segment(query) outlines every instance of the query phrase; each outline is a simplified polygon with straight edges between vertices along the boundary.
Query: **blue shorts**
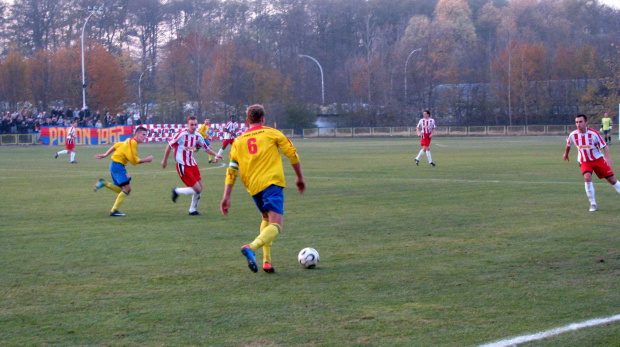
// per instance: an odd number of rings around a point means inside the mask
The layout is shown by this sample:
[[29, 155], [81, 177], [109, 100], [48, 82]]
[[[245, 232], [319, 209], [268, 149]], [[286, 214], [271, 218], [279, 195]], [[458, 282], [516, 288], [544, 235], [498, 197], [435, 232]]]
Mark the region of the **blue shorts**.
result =
[[275, 185], [271, 185], [259, 193], [252, 196], [253, 199], [258, 209], [262, 213], [266, 213], [270, 211], [283, 215], [284, 215], [284, 197], [283, 188]]
[[126, 185], [130, 183], [131, 178], [128, 173], [125, 166], [117, 162], [111, 161], [110, 166], [110, 171], [111, 175], [114, 185], [121, 187]]

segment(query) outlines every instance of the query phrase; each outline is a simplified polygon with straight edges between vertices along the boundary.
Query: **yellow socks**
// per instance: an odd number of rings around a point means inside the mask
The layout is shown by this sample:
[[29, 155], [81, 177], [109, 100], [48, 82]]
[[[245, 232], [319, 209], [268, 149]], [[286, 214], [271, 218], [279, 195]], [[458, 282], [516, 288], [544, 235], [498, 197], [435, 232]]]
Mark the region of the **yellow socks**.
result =
[[[270, 251], [273, 241], [263, 245], [263, 262], [267, 262], [271, 263], [271, 255]], [[265, 228], [269, 226], [269, 220], [264, 218], [263, 217], [260, 227], [260, 231], [264, 230]]]
[[121, 191], [118, 195], [114, 205], [112, 208], [111, 212], [115, 210], [119, 210], [120, 207], [124, 202], [127, 196], [127, 194], [126, 192], [121, 190]]
[[264, 245], [269, 245], [270, 248], [271, 243], [280, 232], [282, 227], [279, 224], [273, 223], [266, 227], [262, 230], [257, 238], [249, 245], [252, 250], [255, 251], [260, 248], [266, 246]]

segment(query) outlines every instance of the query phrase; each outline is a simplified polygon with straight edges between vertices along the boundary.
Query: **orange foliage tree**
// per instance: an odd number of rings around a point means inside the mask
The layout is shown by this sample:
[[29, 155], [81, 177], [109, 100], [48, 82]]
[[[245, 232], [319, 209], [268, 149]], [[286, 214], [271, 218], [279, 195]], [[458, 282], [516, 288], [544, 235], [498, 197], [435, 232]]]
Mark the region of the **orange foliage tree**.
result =
[[81, 81], [81, 57], [80, 48], [78, 46], [62, 49], [55, 52], [52, 57], [52, 87], [51, 100], [63, 100], [66, 107], [76, 107], [82, 104]]
[[91, 111], [98, 110], [108, 110], [113, 114], [122, 110], [127, 97], [126, 77], [121, 68], [118, 58], [111, 53], [100, 44], [96, 43], [91, 43], [85, 54], [87, 94], [87, 105]]
[[28, 69], [28, 78], [29, 86], [35, 105], [40, 109], [45, 109], [51, 100], [51, 95], [53, 87], [52, 82], [52, 70], [53, 72], [52, 58], [53, 54], [49, 51], [45, 50], [39, 50], [27, 61]]
[[28, 100], [27, 71], [27, 64], [23, 56], [17, 53], [11, 53], [0, 65], [0, 87], [5, 99], [9, 104], [9, 109], [16, 110], [18, 103]]

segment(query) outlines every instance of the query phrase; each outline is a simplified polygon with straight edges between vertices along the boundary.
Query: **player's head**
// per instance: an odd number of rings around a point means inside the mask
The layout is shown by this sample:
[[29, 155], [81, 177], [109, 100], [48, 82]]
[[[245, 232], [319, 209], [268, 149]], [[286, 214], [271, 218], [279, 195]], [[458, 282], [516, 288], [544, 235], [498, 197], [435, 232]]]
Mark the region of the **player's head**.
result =
[[204, 124], [207, 125], [211, 124], [210, 123], [210, 118], [209, 120], [208, 118], [204, 120]]
[[262, 119], [263, 120], [264, 120], [265, 114], [265, 110], [263, 106], [259, 104], [255, 104], [250, 106], [247, 108], [246, 113], [248, 123], [260, 123]]
[[424, 110], [423, 113], [423, 117], [425, 118], [429, 118], [430, 116], [430, 111], [428, 110]]
[[145, 141], [148, 131], [145, 127], [140, 126], [138, 127], [137, 127], [134, 133], [134, 138], [138, 143], [142, 143]]
[[234, 115], [230, 115], [230, 121], [234, 121], [233, 122], [236, 120], [236, 116]]
[[188, 131], [190, 134], [194, 134], [198, 126], [197, 117], [192, 115], [187, 118], [187, 127]]
[[579, 114], [575, 119], [575, 123], [578, 129], [579, 130], [583, 132], [587, 129], [587, 116], [583, 114]]

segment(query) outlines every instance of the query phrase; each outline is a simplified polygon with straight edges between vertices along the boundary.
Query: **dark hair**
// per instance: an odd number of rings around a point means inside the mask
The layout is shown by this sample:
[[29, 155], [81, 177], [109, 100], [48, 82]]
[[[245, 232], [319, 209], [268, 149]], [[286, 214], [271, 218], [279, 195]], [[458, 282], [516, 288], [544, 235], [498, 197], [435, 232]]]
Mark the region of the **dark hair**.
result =
[[189, 122], [191, 120], [197, 120], [197, 117], [193, 115], [189, 115], [191, 116], [188, 116], [187, 121]]
[[141, 126], [140, 126], [136, 128], [134, 134], [138, 133], [140, 131], [148, 132], [148, 131], [145, 127]]
[[423, 113], [428, 113], [429, 116], [431, 116], [431, 114], [430, 110], [426, 109], [428, 110], [424, 110]]
[[247, 108], [246, 113], [249, 123], [259, 123], [261, 119], [265, 116], [265, 110], [263, 106], [259, 104], [255, 104], [250, 106]]
[[583, 117], [584, 121], [587, 121], [587, 116], [583, 114], [579, 114], [579, 115], [575, 117], [578, 118]]

